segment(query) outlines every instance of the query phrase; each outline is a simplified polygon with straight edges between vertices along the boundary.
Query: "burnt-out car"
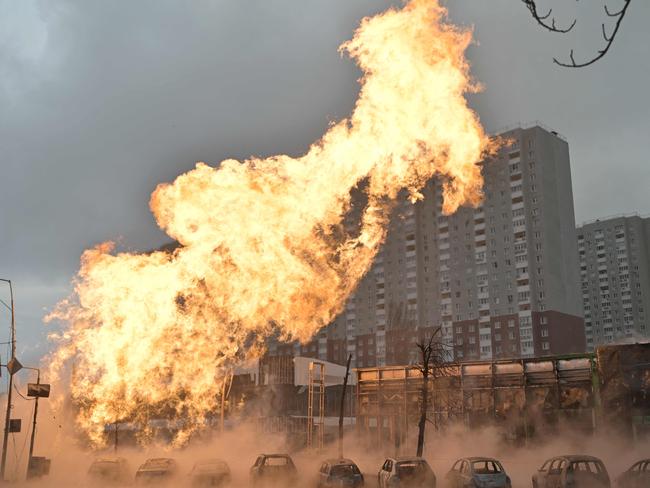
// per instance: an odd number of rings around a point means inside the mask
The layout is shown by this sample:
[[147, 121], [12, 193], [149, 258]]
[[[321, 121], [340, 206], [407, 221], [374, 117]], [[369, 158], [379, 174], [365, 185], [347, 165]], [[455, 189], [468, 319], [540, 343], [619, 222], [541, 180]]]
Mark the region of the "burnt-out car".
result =
[[436, 488], [436, 476], [426, 460], [420, 457], [399, 457], [397, 458], [387, 458], [381, 468], [378, 474], [378, 484], [379, 488], [392, 488], [403, 487], [426, 488]]
[[646, 488], [650, 487], [650, 459], [645, 459], [635, 463], [626, 471], [617, 478], [616, 485], [620, 488]]
[[364, 477], [354, 461], [344, 458], [338, 458], [336, 459], [329, 459], [323, 462], [319, 470], [318, 488], [348, 487], [357, 488], [364, 485]]
[[552, 458], [547, 460], [532, 477], [532, 482], [533, 488], [610, 488], [610, 478], [603, 462], [598, 458], [592, 456], [580, 455], [566, 455]]
[[87, 473], [87, 477], [92, 484], [96, 485], [107, 486], [122, 485], [127, 484], [130, 480], [130, 471], [128, 463], [126, 459], [119, 457], [114, 458], [100, 458], [95, 460], [90, 466]]
[[143, 486], [149, 485], [160, 486], [170, 486], [178, 481], [178, 466], [175, 460], [170, 458], [151, 458], [141, 465], [137, 471], [135, 477], [135, 484]]
[[277, 482], [285, 484], [291, 484], [295, 482], [297, 477], [297, 470], [293, 461], [288, 454], [260, 454], [257, 458], [250, 470], [250, 478], [252, 486], [260, 486], [269, 483], [273, 483]]
[[457, 460], [445, 477], [446, 484], [447, 488], [465, 488], [469, 487], [502, 488], [511, 488], [511, 480], [500, 462], [494, 458], [480, 457], [470, 457]]
[[227, 463], [218, 459], [212, 459], [195, 463], [190, 473], [191, 486], [196, 488], [203, 487], [222, 487], [228, 485], [231, 481], [231, 472]]

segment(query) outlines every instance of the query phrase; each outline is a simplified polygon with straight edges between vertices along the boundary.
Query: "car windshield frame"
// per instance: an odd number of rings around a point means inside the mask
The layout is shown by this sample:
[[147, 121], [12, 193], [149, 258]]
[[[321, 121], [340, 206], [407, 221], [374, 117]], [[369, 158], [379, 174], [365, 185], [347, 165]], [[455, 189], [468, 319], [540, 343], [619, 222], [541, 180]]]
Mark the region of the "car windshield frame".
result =
[[[605, 466], [601, 461], [593, 459], [575, 459], [577, 460], [572, 460], [569, 466], [569, 470], [574, 473], [589, 473], [600, 477], [604, 477], [606, 472]], [[595, 467], [595, 470], [591, 469]]]
[[141, 469], [157, 468], [162, 467], [168, 468], [175, 465], [175, 460], [168, 458], [159, 458], [157, 459], [151, 459], [146, 461], [141, 467]]
[[[428, 464], [425, 460], [410, 460], [408, 461], [401, 461], [396, 463], [396, 474], [401, 477], [416, 476], [423, 474], [427, 474], [432, 470]], [[406, 468], [407, 473], [402, 472]]]
[[335, 477], [340, 477], [355, 476], [360, 474], [359, 468], [353, 462], [348, 464], [342, 464], [332, 465], [330, 469], [329, 475]]
[[[293, 466], [292, 460], [287, 456], [266, 456], [262, 462], [261, 466], [268, 467], [289, 467]], [[279, 463], [278, 461], [283, 461], [283, 463]]]
[[149, 469], [139, 470], [136, 474], [136, 478], [154, 477], [163, 476], [170, 476], [173, 474], [171, 470], [162, 468], [164, 469]]
[[[480, 459], [471, 461], [471, 469], [474, 474], [481, 475], [499, 475], [505, 472], [503, 467], [498, 460], [490, 459]], [[488, 464], [498, 469], [496, 471], [488, 469]], [[481, 469], [477, 469], [476, 465], [480, 464], [483, 466]]]

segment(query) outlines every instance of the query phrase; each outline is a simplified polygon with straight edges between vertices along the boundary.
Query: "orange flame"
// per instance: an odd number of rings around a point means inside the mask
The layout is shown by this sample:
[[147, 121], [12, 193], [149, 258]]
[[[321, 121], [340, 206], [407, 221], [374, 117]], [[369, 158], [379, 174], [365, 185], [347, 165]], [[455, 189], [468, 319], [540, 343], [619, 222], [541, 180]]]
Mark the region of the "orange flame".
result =
[[[463, 203], [477, 204], [481, 197], [482, 178], [477, 163], [490, 145], [475, 114], [467, 106], [464, 94], [473, 89], [464, 52], [471, 40], [471, 33], [443, 22], [447, 12], [434, 0], [411, 0], [406, 5], [363, 20], [353, 39], [340, 47], [362, 67], [361, 91], [351, 117], [332, 126], [302, 157], [277, 156], [243, 161], [225, 160], [216, 169], [202, 163], [170, 184], [159, 185], [149, 203], [160, 227], [181, 244], [173, 253], [159, 252], [148, 254], [113, 253], [113, 244], [106, 243], [84, 252], [73, 298], [60, 303], [48, 319], [62, 319], [69, 324], [52, 359], [55, 372], [73, 358], [75, 371], [71, 385], [71, 397], [79, 403], [78, 423], [96, 444], [102, 444], [104, 425], [119, 419], [142, 421], [165, 412], [187, 420], [175, 441], [180, 443], [216, 409], [220, 378], [231, 365], [259, 356], [269, 335], [305, 341], [333, 320], [369, 268], [384, 238], [392, 204], [400, 191], [406, 189], [414, 200], [422, 198], [418, 191], [435, 174], [444, 179], [444, 211], [452, 212]], [[346, 231], [343, 221], [351, 209], [351, 191], [361, 184], [368, 197], [355, 232]]]

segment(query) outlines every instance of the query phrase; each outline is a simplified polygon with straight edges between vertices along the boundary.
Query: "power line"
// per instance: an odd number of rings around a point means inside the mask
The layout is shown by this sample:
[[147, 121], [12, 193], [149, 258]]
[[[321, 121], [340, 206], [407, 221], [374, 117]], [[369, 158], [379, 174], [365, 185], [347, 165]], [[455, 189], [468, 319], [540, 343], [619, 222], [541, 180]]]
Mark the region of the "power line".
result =
[[25, 397], [19, 390], [16, 384], [13, 385], [15, 390], [22, 399], [28, 401], [33, 401], [36, 399], [34, 398]]

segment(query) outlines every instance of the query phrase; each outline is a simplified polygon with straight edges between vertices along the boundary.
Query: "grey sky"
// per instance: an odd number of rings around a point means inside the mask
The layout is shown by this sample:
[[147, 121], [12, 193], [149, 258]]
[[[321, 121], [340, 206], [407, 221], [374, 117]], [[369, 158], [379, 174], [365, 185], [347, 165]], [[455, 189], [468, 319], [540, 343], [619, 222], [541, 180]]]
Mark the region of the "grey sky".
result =
[[[392, 2], [381, 0], [232, 0], [68, 1], [0, 0], [0, 276], [14, 280], [21, 356], [32, 359], [45, 349], [42, 311], [66, 294], [84, 248], [105, 240], [119, 239], [127, 249], [151, 249], [165, 240], [148, 210], [149, 195], [159, 182], [169, 181], [201, 160], [214, 164], [225, 158], [280, 153], [299, 154], [324, 131], [329, 121], [346, 117], [354, 104], [359, 73], [351, 61], [337, 54], [337, 46], [350, 37], [360, 18], [382, 10]], [[484, 92], [470, 98], [490, 133], [515, 123], [540, 120], [566, 136], [570, 143], [577, 222], [621, 212], [650, 213], [650, 165], [648, 160], [650, 55], [649, 2], [634, 0], [612, 51], [594, 67], [580, 70], [560, 69], [551, 63], [552, 56], [565, 57], [573, 46], [578, 60], [600, 47], [601, 2], [549, 2], [564, 5], [567, 11], [557, 13], [569, 22], [575, 14], [579, 20], [574, 36], [551, 36], [536, 26], [519, 0], [449, 0], [452, 20], [475, 27], [476, 44], [469, 49], [474, 76], [486, 86]], [[0, 331], [5, 331], [9, 316], [0, 306]]]

